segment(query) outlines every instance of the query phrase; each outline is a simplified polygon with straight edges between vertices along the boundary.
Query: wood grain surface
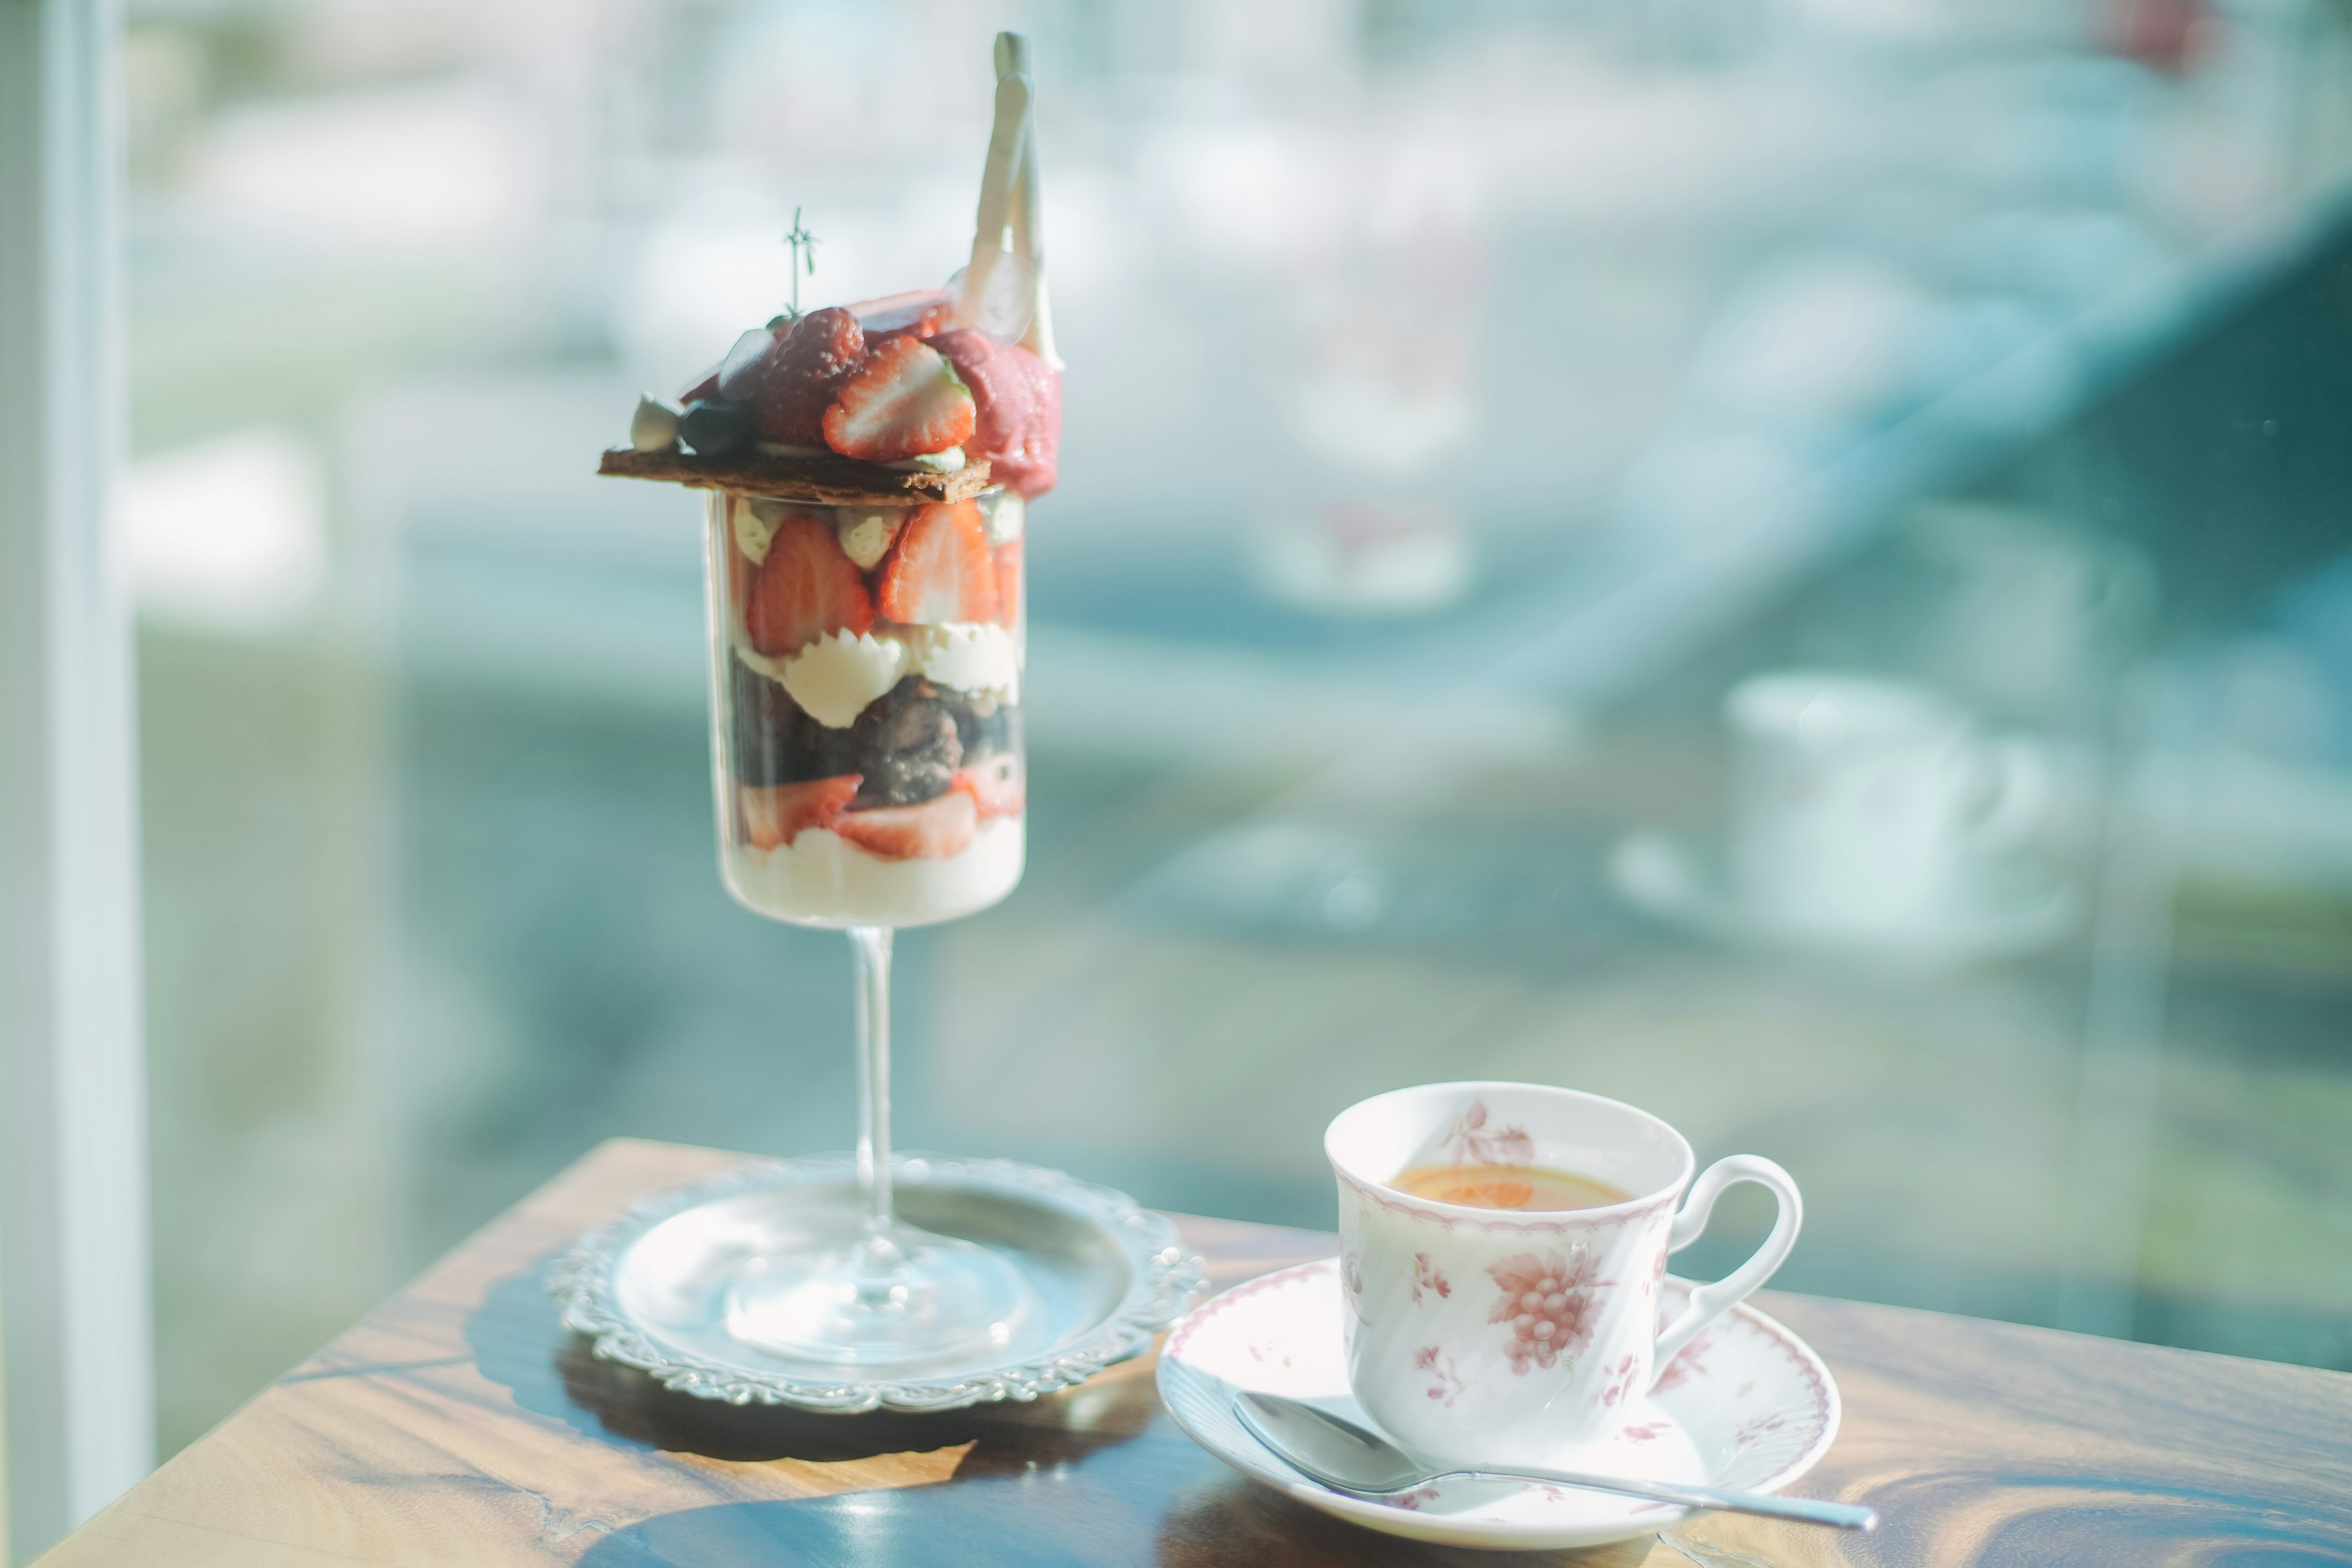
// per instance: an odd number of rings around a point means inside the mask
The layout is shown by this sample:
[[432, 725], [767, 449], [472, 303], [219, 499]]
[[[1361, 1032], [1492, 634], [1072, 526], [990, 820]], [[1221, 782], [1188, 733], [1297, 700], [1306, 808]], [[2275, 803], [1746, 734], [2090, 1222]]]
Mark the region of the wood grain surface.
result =
[[[1802, 1564], [2352, 1564], [2352, 1377], [1867, 1305], [1776, 1295], [1761, 1303], [1816, 1345], [1839, 1378], [1846, 1411], [1838, 1444], [1800, 1490], [1874, 1503], [1885, 1523], [1867, 1538], [1714, 1515], [1613, 1549], [1520, 1556], [1420, 1547], [1329, 1519], [1242, 1479], [1186, 1439], [1158, 1405], [1146, 1357], [1053, 1398], [938, 1415], [824, 1416], [709, 1405], [593, 1357], [560, 1327], [539, 1275], [579, 1229], [648, 1189], [721, 1168], [737, 1155], [623, 1140], [605, 1145], [489, 1226], [52, 1551], [43, 1564], [232, 1564], [251, 1568], [358, 1564], [725, 1568], [812, 1564], [1227, 1565], [1583, 1563], [1601, 1568], [1791, 1568]], [[1329, 1236], [1229, 1222], [1183, 1220], [1219, 1288], [1335, 1250]]]

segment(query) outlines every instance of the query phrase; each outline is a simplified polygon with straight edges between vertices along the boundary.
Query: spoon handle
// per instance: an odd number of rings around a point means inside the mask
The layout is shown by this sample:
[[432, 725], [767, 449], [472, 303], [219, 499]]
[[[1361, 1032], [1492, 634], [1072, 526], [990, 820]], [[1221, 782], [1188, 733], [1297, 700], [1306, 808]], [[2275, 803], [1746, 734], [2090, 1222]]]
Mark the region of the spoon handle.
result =
[[1604, 1477], [1572, 1471], [1538, 1469], [1475, 1470], [1454, 1472], [1478, 1479], [1548, 1482], [1676, 1504], [1697, 1509], [1738, 1512], [1867, 1531], [1876, 1527], [1877, 1514], [1867, 1507], [1824, 1500], [1728, 1490], [1678, 1483]]

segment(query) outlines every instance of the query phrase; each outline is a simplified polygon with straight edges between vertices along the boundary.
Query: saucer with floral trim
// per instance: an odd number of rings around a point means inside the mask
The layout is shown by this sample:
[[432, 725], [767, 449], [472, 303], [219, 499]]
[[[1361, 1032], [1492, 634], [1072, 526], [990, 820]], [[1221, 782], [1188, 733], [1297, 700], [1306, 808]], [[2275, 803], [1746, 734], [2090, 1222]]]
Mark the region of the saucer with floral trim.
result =
[[[1685, 1509], [1558, 1486], [1468, 1480], [1442, 1482], [1402, 1497], [1373, 1500], [1333, 1492], [1297, 1472], [1244, 1427], [1233, 1409], [1235, 1394], [1251, 1390], [1299, 1398], [1359, 1425], [1378, 1429], [1349, 1393], [1346, 1373], [1338, 1261], [1335, 1258], [1269, 1274], [1217, 1296], [1178, 1323], [1161, 1352], [1156, 1377], [1163, 1402], [1183, 1431], [1240, 1472], [1319, 1510], [1387, 1533], [1437, 1543], [1493, 1549], [1556, 1550], [1602, 1544], [1657, 1531], [1688, 1516]], [[1780, 1491], [1811, 1469], [1833, 1441], [1841, 1416], [1837, 1388], [1817, 1353], [1779, 1322], [1743, 1302], [1700, 1334], [1665, 1369], [1648, 1397], [1607, 1437], [1526, 1460], [1545, 1466], [1761, 1492]], [[1662, 1284], [1660, 1310], [1678, 1312], [1692, 1286], [1670, 1275]]]

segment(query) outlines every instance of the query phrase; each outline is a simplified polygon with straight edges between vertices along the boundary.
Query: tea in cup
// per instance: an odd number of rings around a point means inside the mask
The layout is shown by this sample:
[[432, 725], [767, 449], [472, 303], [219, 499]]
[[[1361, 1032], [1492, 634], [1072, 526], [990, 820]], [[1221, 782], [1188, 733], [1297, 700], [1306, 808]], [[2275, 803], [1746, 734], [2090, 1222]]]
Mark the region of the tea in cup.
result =
[[[1802, 1215], [1797, 1185], [1779, 1165], [1755, 1155], [1731, 1155], [1697, 1175], [1690, 1144], [1662, 1120], [1611, 1099], [1560, 1088], [1503, 1082], [1464, 1082], [1404, 1089], [1360, 1102], [1333, 1121], [1324, 1141], [1338, 1182], [1348, 1381], [1362, 1408], [1416, 1458], [1444, 1467], [1545, 1460], [1629, 1422], [1662, 1369], [1686, 1342], [1769, 1279], [1792, 1247]], [[1697, 1240], [1722, 1190], [1745, 1180], [1772, 1191], [1780, 1209], [1770, 1235], [1751, 1258], [1717, 1282], [1695, 1288], [1682, 1314], [1660, 1328], [1660, 1288], [1668, 1255]]]

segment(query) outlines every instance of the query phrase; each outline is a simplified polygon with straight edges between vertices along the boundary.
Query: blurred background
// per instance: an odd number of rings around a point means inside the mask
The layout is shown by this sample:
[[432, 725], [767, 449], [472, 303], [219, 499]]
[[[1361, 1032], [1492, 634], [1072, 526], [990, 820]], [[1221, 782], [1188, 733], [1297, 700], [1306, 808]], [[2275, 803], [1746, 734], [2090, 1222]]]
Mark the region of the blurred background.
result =
[[[1166, 1207], [1328, 1226], [1323, 1122], [1364, 1094], [1433, 1078], [1534, 1078], [1633, 1098], [1682, 1125], [1705, 1158], [1751, 1150], [1786, 1163], [1810, 1200], [1788, 1287], [2352, 1369], [2352, 5], [2342, 0], [1076, 0], [976, 7], [949, 0], [130, 0], [131, 539], [138, 604], [162, 1442], [175, 1450], [456, 1240], [603, 1138], [625, 1133], [784, 1153], [851, 1141], [850, 959], [839, 936], [776, 927], [729, 903], [714, 872], [695, 497], [593, 475], [642, 388], [673, 395], [783, 300], [793, 210], [818, 234], [818, 302], [940, 283], [968, 249], [1000, 26], [1034, 37], [1050, 269], [1066, 372], [1063, 485], [1032, 517], [1031, 868], [998, 910], [901, 939], [900, 1142], [1059, 1164]], [[1677, 1266], [1703, 1274], [1747, 1250], [1767, 1216], [1740, 1209]], [[1772, 671], [1799, 673], [1727, 719], [1726, 693]]]

